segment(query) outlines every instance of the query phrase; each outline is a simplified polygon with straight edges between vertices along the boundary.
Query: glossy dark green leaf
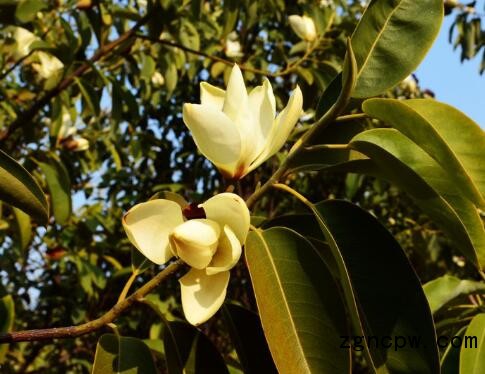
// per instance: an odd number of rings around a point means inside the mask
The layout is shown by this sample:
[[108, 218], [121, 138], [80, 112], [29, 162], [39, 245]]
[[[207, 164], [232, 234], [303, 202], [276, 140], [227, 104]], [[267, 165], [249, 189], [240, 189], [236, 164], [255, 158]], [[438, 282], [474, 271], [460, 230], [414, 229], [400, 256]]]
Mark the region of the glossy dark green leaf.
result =
[[43, 9], [47, 8], [48, 4], [47, 2], [40, 0], [20, 0], [16, 8], [15, 16], [19, 22], [24, 23], [30, 22], [35, 19], [37, 13]]
[[226, 0], [224, 3], [224, 24], [222, 34], [221, 36], [223, 37], [230, 33], [231, 31], [235, 30], [236, 23], [238, 19], [238, 13], [240, 5], [237, 0]]
[[445, 275], [429, 282], [424, 285], [423, 288], [429, 303], [432, 313], [434, 313], [447, 303], [457, 297], [461, 295], [479, 291], [485, 292], [485, 282], [480, 282], [468, 280], [462, 280], [450, 275]]
[[473, 318], [465, 333], [465, 337], [475, 337], [475, 344], [472, 340], [468, 340], [468, 347], [463, 343], [460, 350], [460, 374], [481, 374], [485, 372], [485, 313], [480, 313]]
[[[0, 333], [7, 333], [11, 331], [13, 327], [15, 319], [15, 312], [14, 303], [11, 295], [6, 295], [0, 299]], [[9, 346], [6, 344], [2, 344], [0, 347], [0, 365], [4, 362], [7, 351]]]
[[443, 16], [443, 0], [372, 0], [363, 15], [352, 36], [352, 43], [358, 67], [357, 85], [354, 91], [354, 97], [361, 98], [375, 96], [394, 86], [413, 72], [425, 56], [439, 32]]
[[[369, 347], [374, 367], [380, 372], [399, 373], [439, 373], [438, 353], [432, 316], [419, 280], [400, 246], [388, 231], [371, 215], [355, 205], [344, 201], [330, 200], [316, 205], [313, 209], [324, 234], [338, 264], [343, 285], [351, 315], [358, 315], [359, 323], [353, 327], [358, 331], [363, 327], [364, 336], [391, 337], [395, 343], [398, 337], [420, 336], [420, 345], [412, 347], [409, 342], [399, 349], [394, 346], [386, 348], [382, 345], [377, 348], [371, 343]], [[350, 281], [351, 291], [345, 281], [348, 275]], [[358, 310], [353, 309], [358, 305]]]
[[46, 198], [41, 188], [32, 176], [16, 161], [4, 152], [0, 150], [0, 199], [6, 201], [11, 205], [17, 207], [33, 217], [39, 222], [45, 224], [48, 219], [48, 207]]
[[54, 217], [57, 223], [62, 225], [67, 222], [71, 214], [72, 209], [71, 194], [70, 187], [71, 189], [71, 184], [69, 175], [65, 167], [60, 159], [52, 155], [46, 162], [38, 162], [39, 166], [44, 174], [51, 199], [51, 204]]
[[166, 322], [163, 334], [163, 339], [168, 372], [169, 374], [192, 373], [228, 373], [227, 367], [218, 351], [206, 336], [193, 326], [183, 322]]
[[485, 267], [485, 231], [477, 209], [469, 200], [463, 197], [461, 192], [449, 178], [447, 173], [425, 152], [407, 137], [393, 129], [372, 129], [359, 134], [351, 141], [350, 146], [371, 158], [378, 166], [383, 176], [396, 184], [415, 199], [419, 207], [457, 244], [457, 248], [477, 267]]
[[277, 368], [280, 373], [327, 372], [345, 373], [350, 371], [350, 351], [339, 348], [339, 337], [346, 334], [347, 327], [343, 318], [345, 314], [336, 285], [324, 262], [310, 243], [303, 237], [291, 230], [284, 228], [272, 228], [266, 231], [250, 232], [246, 241], [245, 254], [265, 336]]
[[149, 348], [139, 339], [119, 336], [112, 334], [105, 334], [99, 339], [96, 350], [93, 366], [92, 374], [157, 374], [157, 372]]
[[277, 371], [267, 344], [264, 334], [259, 316], [255, 313], [235, 304], [230, 303], [226, 303], [222, 310], [229, 332], [240, 362], [244, 370], [244, 373], [252, 373], [256, 374], [261, 373], [277, 373]]
[[481, 164], [485, 158], [485, 135], [482, 129], [468, 117], [456, 109], [446, 104], [430, 99], [400, 100], [388, 99], [371, 99], [364, 102], [363, 107], [364, 112], [387, 123], [401, 132], [416, 143], [443, 167], [449, 177], [464, 194], [478, 206], [484, 206], [485, 186], [485, 170]]

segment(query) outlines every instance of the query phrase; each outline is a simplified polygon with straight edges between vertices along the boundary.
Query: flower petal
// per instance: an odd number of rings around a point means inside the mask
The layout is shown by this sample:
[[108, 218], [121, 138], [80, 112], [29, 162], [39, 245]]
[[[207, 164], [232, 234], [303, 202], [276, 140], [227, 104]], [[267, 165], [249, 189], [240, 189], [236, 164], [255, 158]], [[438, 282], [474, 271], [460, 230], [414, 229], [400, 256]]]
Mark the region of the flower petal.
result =
[[204, 270], [191, 269], [187, 274], [180, 278], [182, 306], [186, 319], [193, 325], [198, 325], [205, 322], [217, 312], [223, 303], [225, 298], [230, 275], [229, 271], [222, 272], [212, 275], [207, 275]]
[[216, 252], [221, 231], [219, 224], [209, 219], [194, 219], [185, 222], [175, 227], [169, 237], [172, 250], [179, 257], [190, 266], [199, 269], [203, 269], [207, 267], [211, 261], [214, 254]]
[[247, 91], [241, 71], [237, 64], [235, 64], [231, 72], [228, 83], [223, 107], [223, 112], [231, 119], [236, 122], [238, 118], [238, 114], [246, 111], [244, 110], [247, 106], [248, 97]]
[[219, 244], [216, 252], [212, 259], [211, 263], [209, 265], [206, 269], [206, 273], [209, 275], [220, 273], [220, 272], [229, 270], [235, 266], [238, 261], [240, 257], [242, 252], [242, 248], [240, 243], [236, 236], [229, 226], [225, 225], [224, 230], [219, 240]]
[[177, 226], [183, 223], [183, 217], [181, 209], [179, 205], [172, 201], [161, 199], [156, 199], [144, 203], [138, 204], [131, 208], [124, 216], [122, 221], [126, 234], [133, 245], [146, 257], [151, 261], [160, 264], [167, 262], [173, 255], [169, 246], [169, 233]]
[[250, 167], [249, 171], [253, 170], [281, 149], [297, 122], [302, 112], [303, 100], [302, 94], [298, 85], [292, 94], [286, 107], [280, 112], [276, 118], [265, 149], [258, 157]]
[[251, 163], [263, 151], [272, 128], [275, 115], [275, 100], [271, 85], [268, 79], [264, 78], [263, 85], [255, 87], [249, 94], [249, 107], [252, 113], [252, 119], [245, 133], [241, 132], [251, 141], [251, 153], [249, 157]]
[[209, 105], [184, 104], [183, 109], [183, 120], [191, 132], [195, 142], [201, 153], [219, 168], [224, 170], [231, 174], [241, 154], [241, 138], [238, 130], [235, 124], [223, 113]]
[[226, 93], [225, 91], [206, 82], [200, 82], [200, 97], [202, 105], [209, 105], [213, 106], [216, 110], [222, 111], [223, 106]]
[[237, 195], [232, 193], [222, 193], [212, 197], [202, 204], [199, 205], [204, 209], [207, 218], [216, 222], [223, 227], [227, 224], [234, 233], [242, 246], [245, 243], [246, 237], [249, 230], [250, 222], [250, 213], [243, 199]]

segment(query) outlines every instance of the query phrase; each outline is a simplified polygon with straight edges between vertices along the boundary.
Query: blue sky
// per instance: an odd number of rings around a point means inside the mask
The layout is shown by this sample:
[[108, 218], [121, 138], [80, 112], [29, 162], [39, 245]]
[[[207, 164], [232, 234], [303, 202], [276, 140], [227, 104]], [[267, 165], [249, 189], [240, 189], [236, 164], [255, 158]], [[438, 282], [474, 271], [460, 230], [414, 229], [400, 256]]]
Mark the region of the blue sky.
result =
[[[481, 77], [479, 74], [479, 65], [481, 62], [481, 55], [477, 56], [474, 60], [460, 63], [460, 54], [459, 49], [453, 52], [453, 47], [448, 41], [448, 32], [454, 19], [454, 14], [445, 18], [443, 25], [438, 38], [426, 57], [417, 70], [416, 73], [421, 88], [430, 88], [436, 95], [436, 99], [447, 103], [454, 106], [464, 112], [475, 121], [483, 128], [485, 128], [485, 72]], [[483, 1], [479, 1], [476, 6], [480, 12], [483, 8]]]

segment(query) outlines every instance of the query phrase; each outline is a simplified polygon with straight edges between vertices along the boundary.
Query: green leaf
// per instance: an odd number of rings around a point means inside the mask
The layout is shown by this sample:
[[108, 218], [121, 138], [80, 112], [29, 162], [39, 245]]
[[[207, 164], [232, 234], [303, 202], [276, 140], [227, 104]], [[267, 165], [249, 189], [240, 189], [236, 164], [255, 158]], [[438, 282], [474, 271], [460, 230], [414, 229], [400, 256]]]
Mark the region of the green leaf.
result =
[[258, 315], [240, 306], [230, 303], [225, 303], [222, 310], [224, 318], [239, 359], [245, 373], [278, 373], [275, 366], [264, 335], [260, 319]]
[[485, 170], [481, 164], [485, 158], [485, 136], [482, 129], [468, 117], [456, 109], [446, 104], [428, 99], [402, 100], [388, 99], [371, 99], [364, 102], [363, 107], [364, 112], [387, 123], [401, 132], [416, 143], [441, 165], [449, 177], [464, 194], [478, 206], [484, 207], [485, 185]]
[[378, 372], [399, 373], [439, 373], [439, 363], [435, 332], [431, 313], [419, 280], [400, 246], [386, 229], [371, 215], [355, 205], [344, 201], [330, 200], [314, 206], [313, 210], [337, 262], [344, 292], [346, 296], [350, 314], [353, 319], [356, 335], [375, 336], [380, 337], [389, 336], [393, 339], [400, 337], [420, 336], [420, 347], [413, 346], [408, 342], [405, 347], [400, 348], [369, 345], [372, 363]]
[[4, 152], [0, 150], [0, 199], [22, 210], [26, 213], [34, 217], [38, 222], [43, 224], [47, 223], [48, 217], [48, 206], [46, 198], [41, 188], [31, 175], [16, 161]]
[[149, 348], [140, 340], [135, 338], [118, 336], [113, 334], [104, 334], [99, 340], [97, 345], [93, 367], [92, 374], [136, 374], [134, 373], [144, 374], [157, 373]]
[[16, 223], [17, 237], [18, 235], [20, 252], [23, 254], [27, 248], [32, 238], [32, 226], [30, 216], [25, 213], [18, 208], [12, 207], [12, 209]]
[[70, 190], [71, 184], [69, 175], [64, 165], [60, 159], [53, 155], [45, 162], [38, 162], [38, 164], [45, 176], [47, 185], [50, 195], [53, 214], [57, 223], [61, 225], [67, 222], [71, 214], [72, 209], [71, 194]]
[[395, 183], [415, 200], [420, 208], [456, 243], [458, 249], [477, 267], [485, 266], [485, 231], [479, 213], [473, 204], [461, 195], [461, 191], [450, 181], [447, 173], [425, 152], [411, 140], [394, 129], [372, 129], [359, 134], [351, 140], [350, 147], [370, 157], [379, 168], [383, 177]]
[[[485, 372], [485, 313], [482, 313], [475, 316], [466, 330], [465, 337], [475, 337], [477, 342], [477, 346], [473, 345], [472, 347], [465, 347], [465, 344], [462, 345], [460, 351], [460, 374], [481, 374]], [[470, 344], [471, 339], [467, 340]]]
[[[454, 345], [449, 344], [445, 350], [443, 354], [440, 362], [441, 368], [441, 374], [455, 374], [459, 372], [459, 363], [460, 349], [457, 347], [452, 346]], [[463, 338], [467, 326], [464, 326], [454, 335]]]
[[190, 373], [211, 373], [215, 374], [222, 373], [229, 373], [222, 357], [207, 337], [194, 327], [184, 322], [166, 322], [163, 334], [163, 339], [168, 372], [169, 374]]
[[25, 23], [33, 21], [36, 17], [37, 13], [43, 9], [47, 8], [48, 4], [44, 1], [40, 0], [23, 0], [18, 3], [16, 8], [15, 15], [16, 19], [21, 23]]
[[265, 335], [276, 366], [281, 373], [294, 373], [313, 372], [318, 373], [335, 372], [342, 373], [350, 371], [350, 352], [339, 347], [340, 336], [346, 335], [347, 327], [343, 318], [345, 314], [335, 282], [325, 264], [311, 244], [303, 237], [291, 230], [284, 228], [272, 228], [265, 231], [250, 232], [246, 242], [245, 255]]
[[352, 43], [359, 71], [354, 96], [360, 98], [375, 96], [394, 86], [413, 72], [425, 56], [439, 32], [443, 17], [443, 0], [372, 0], [363, 15], [352, 36]]
[[235, 29], [236, 23], [238, 19], [238, 11], [240, 6], [239, 1], [235, 0], [226, 0], [224, 3], [224, 25], [221, 37], [225, 37], [228, 34]]
[[429, 282], [424, 285], [423, 288], [429, 303], [432, 313], [434, 313], [451, 300], [461, 295], [479, 291], [485, 291], [485, 283], [468, 280], [462, 280], [453, 276], [445, 275]]
[[[12, 331], [14, 323], [15, 317], [15, 313], [14, 302], [11, 295], [6, 295], [0, 299], [0, 333], [7, 333]], [[4, 362], [6, 354], [8, 350], [8, 345], [3, 343], [0, 347], [0, 365]]]

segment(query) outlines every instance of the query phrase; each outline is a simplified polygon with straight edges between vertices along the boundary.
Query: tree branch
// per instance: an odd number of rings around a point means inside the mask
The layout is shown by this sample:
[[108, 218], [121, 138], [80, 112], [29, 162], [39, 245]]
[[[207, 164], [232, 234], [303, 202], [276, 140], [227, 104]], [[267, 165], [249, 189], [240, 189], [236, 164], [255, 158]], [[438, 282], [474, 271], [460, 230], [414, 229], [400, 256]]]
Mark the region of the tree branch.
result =
[[117, 39], [101, 47], [89, 60], [84, 63], [72, 73], [65, 78], [55, 87], [46, 93], [29, 108], [18, 116], [11, 124], [6, 127], [6, 131], [0, 135], [0, 141], [5, 141], [19, 128], [26, 125], [43, 107], [49, 103], [51, 99], [55, 97], [67, 88], [79, 77], [91, 70], [92, 65], [109, 53], [118, 46], [135, 35], [136, 32], [149, 20], [150, 16], [147, 14], [142, 18], [129, 30], [123, 34]]
[[156, 288], [163, 281], [169, 276], [182, 267], [183, 263], [180, 259], [168, 265], [168, 266], [130, 296], [124, 300], [118, 303], [102, 316], [92, 321], [79, 325], [66, 327], [30, 330], [6, 333], [0, 335], [0, 343], [6, 343], [28, 341], [33, 341], [48, 340], [58, 338], [72, 338], [87, 334], [98, 330], [113, 321], [126, 310]]

